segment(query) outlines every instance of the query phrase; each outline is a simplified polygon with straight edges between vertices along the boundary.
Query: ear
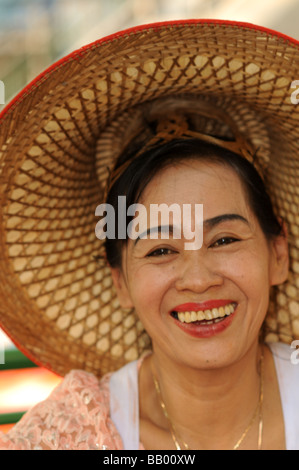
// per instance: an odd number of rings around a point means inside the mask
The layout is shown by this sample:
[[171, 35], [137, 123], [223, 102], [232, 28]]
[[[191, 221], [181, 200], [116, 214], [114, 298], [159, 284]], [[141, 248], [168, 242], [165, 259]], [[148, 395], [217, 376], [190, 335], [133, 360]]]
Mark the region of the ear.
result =
[[288, 237], [288, 233], [287, 228], [285, 222], [282, 223], [283, 229], [283, 233], [271, 240], [271, 251], [272, 253], [270, 271], [270, 280], [272, 286], [281, 284], [286, 281], [288, 277], [289, 267]]
[[112, 278], [117, 294], [120, 304], [122, 308], [133, 308], [133, 304], [130, 296], [126, 281], [122, 271], [120, 268], [110, 268], [111, 270], [111, 274]]

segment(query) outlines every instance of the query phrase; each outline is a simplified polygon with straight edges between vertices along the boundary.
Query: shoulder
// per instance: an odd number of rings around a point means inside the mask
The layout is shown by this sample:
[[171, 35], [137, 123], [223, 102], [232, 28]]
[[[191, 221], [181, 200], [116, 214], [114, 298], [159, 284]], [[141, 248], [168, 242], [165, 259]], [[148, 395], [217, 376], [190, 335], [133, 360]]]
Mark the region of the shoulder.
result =
[[63, 398], [63, 406], [67, 406], [76, 407], [76, 404], [81, 404], [81, 402], [88, 405], [93, 400], [97, 402], [99, 401], [105, 404], [109, 402], [109, 384], [110, 374], [106, 375], [100, 380], [92, 374], [82, 370], [73, 370], [65, 376], [60, 385], [54, 389], [49, 398], [60, 401], [60, 398]]
[[6, 435], [0, 435], [0, 449], [82, 449], [101, 449], [104, 444], [110, 449], [117, 449], [122, 447], [121, 440], [110, 418], [110, 391], [109, 386], [110, 374], [105, 375], [100, 381], [93, 375], [84, 371], [75, 370], [67, 374], [59, 386], [55, 388], [48, 398], [31, 409], [24, 416]]

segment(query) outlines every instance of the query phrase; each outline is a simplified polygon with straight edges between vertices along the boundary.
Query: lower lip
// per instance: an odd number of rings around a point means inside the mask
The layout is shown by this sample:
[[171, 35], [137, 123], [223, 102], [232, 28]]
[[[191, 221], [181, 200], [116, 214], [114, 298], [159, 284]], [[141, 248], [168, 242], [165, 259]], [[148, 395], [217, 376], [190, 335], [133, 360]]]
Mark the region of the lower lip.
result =
[[227, 329], [230, 325], [235, 317], [236, 309], [233, 313], [226, 317], [221, 321], [216, 323], [208, 324], [183, 323], [178, 320], [174, 319], [178, 327], [191, 336], [198, 338], [208, 338], [216, 335], [221, 333]]

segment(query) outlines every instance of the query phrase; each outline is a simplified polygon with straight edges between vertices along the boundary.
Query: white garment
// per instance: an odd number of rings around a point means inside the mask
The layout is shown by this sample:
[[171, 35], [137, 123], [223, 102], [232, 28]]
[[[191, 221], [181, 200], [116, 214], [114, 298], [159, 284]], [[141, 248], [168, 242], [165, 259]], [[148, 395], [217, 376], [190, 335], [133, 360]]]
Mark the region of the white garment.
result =
[[[110, 382], [110, 408], [111, 418], [119, 432], [123, 442], [125, 450], [138, 450], [140, 445], [139, 432], [139, 410], [138, 387], [138, 360], [130, 363], [111, 375]], [[291, 357], [295, 350], [283, 343], [269, 343], [274, 359], [278, 380], [283, 412], [285, 429], [286, 450], [299, 450], [299, 364], [292, 364]]]
[[299, 364], [292, 364], [291, 357], [295, 350], [283, 343], [268, 343], [274, 358], [282, 405], [284, 420], [285, 430], [286, 450], [299, 450]]

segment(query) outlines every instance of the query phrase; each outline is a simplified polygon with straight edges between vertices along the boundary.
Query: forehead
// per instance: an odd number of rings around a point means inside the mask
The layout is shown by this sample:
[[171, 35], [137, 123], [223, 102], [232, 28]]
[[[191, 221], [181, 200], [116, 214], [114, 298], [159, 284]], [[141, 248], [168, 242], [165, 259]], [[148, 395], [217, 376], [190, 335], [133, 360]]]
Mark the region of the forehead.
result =
[[238, 210], [248, 211], [248, 207], [246, 195], [243, 185], [239, 177], [234, 170], [225, 165], [218, 163], [193, 160], [183, 161], [165, 168], [155, 175], [153, 179], [148, 183], [141, 196], [139, 202], [146, 206], [153, 204], [159, 204], [163, 203], [170, 204], [175, 203], [180, 205], [185, 204], [199, 203], [204, 205], [204, 209], [212, 208], [214, 211], [218, 208], [220, 212], [228, 208]]

